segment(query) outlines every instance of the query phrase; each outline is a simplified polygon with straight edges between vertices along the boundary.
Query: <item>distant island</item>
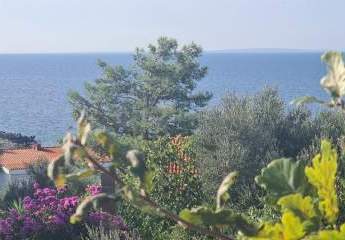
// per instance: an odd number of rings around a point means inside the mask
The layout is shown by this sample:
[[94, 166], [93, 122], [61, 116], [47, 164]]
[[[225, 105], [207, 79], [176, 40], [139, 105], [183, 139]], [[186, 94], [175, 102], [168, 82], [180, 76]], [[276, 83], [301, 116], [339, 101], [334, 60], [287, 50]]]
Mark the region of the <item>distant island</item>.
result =
[[31, 146], [33, 144], [37, 143], [35, 139], [35, 136], [26, 136], [19, 133], [12, 133], [1, 131], [0, 132], [0, 150], [3, 149]]

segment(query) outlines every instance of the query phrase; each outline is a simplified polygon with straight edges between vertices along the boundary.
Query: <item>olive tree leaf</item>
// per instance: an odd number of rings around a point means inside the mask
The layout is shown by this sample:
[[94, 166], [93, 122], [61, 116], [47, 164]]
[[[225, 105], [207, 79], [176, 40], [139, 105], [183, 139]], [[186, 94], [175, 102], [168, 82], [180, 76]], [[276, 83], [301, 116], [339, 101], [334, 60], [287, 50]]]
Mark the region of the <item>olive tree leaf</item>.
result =
[[152, 192], [153, 188], [153, 180], [155, 175], [155, 171], [153, 170], [149, 170], [145, 172], [144, 177], [143, 186], [146, 193], [148, 193]]
[[90, 177], [96, 174], [98, 172], [93, 169], [84, 169], [86, 170], [82, 170], [78, 172], [69, 174], [68, 174], [64, 177], [69, 180], [75, 179], [76, 180], [82, 180], [86, 178]]
[[131, 166], [130, 170], [131, 170], [132, 174], [140, 179], [141, 185], [145, 192], [148, 193], [152, 191], [153, 185], [154, 171], [151, 169], [147, 169], [145, 162], [145, 159], [143, 154], [137, 150], [130, 150], [132, 151], [128, 151], [126, 155], [126, 159], [130, 162]]
[[73, 152], [76, 148], [75, 142], [72, 134], [71, 133], [67, 133], [65, 137], [64, 136], [63, 144], [62, 148], [64, 152], [65, 163], [68, 165], [74, 164], [73, 163]]
[[232, 172], [226, 176], [222, 182], [217, 192], [217, 209], [220, 209], [222, 204], [227, 201], [230, 197], [228, 191], [230, 187], [234, 184], [235, 180], [238, 175], [238, 172]]
[[55, 185], [59, 188], [63, 187], [65, 184], [66, 179], [64, 174], [63, 171], [65, 164], [65, 158], [63, 155], [53, 161], [48, 165], [47, 172], [48, 177], [55, 182]]
[[317, 97], [311, 96], [303, 96], [301, 97], [295, 98], [290, 104], [298, 106], [306, 104], [314, 103], [325, 104], [325, 102], [316, 98]]
[[85, 111], [82, 111], [82, 112], [77, 122], [78, 129], [77, 127], [78, 138], [81, 144], [84, 145], [85, 145], [89, 134], [91, 131], [91, 127], [90, 123], [88, 123], [86, 118]]
[[130, 163], [132, 167], [131, 168], [132, 173], [136, 176], [140, 178], [140, 180], [143, 180], [144, 178], [144, 174], [146, 170], [146, 167], [143, 154], [137, 150], [131, 150], [127, 152], [126, 157], [126, 158]]
[[282, 158], [280, 159], [274, 160], [264, 168], [261, 170], [261, 174], [255, 178], [256, 183], [265, 189], [266, 189], [272, 199], [275, 200], [283, 196], [295, 193], [299, 193], [304, 194], [308, 189], [309, 184], [304, 173], [304, 164], [300, 161], [295, 161], [291, 159], [287, 158]]

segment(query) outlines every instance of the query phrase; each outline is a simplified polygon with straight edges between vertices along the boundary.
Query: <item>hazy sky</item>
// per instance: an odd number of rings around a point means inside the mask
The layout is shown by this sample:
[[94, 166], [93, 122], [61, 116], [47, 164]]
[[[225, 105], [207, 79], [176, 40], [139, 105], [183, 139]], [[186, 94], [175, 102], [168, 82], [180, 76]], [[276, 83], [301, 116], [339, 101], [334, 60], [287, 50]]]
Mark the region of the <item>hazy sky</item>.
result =
[[137, 46], [144, 46], [148, 43], [156, 40], [159, 36], [164, 35], [173, 37], [184, 43], [192, 41], [202, 45], [205, 50], [255, 48], [287, 48], [310, 49], [345, 49], [345, 31], [344, 22], [345, 0], [0, 0], [0, 53], [25, 52], [76, 52], [131, 51]]

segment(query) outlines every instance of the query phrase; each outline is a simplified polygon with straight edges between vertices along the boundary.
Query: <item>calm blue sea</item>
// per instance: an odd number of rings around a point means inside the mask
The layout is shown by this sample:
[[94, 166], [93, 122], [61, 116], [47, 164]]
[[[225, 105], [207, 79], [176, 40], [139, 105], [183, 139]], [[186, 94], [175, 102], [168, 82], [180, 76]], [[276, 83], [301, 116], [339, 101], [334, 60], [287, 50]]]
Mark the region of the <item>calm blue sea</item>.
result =
[[[17, 132], [27, 135], [34, 135], [43, 145], [54, 145], [74, 123], [71, 117], [71, 110], [66, 97], [68, 90], [74, 90], [83, 91], [84, 81], [92, 81], [98, 77], [100, 72], [96, 65], [97, 59], [101, 59], [113, 64], [129, 65], [131, 61], [131, 54], [27, 54], [19, 55], [0, 55], [0, 131]], [[214, 98], [210, 104], [216, 104], [225, 93], [234, 91], [240, 94], [250, 94], [260, 90], [265, 86], [272, 86], [278, 88], [283, 98], [288, 102], [297, 96], [310, 95], [327, 97], [319, 85], [319, 80], [325, 73], [325, 67], [320, 60], [321, 53], [276, 53], [268, 54], [260, 53], [256, 54], [244, 53], [207, 53], [202, 58], [202, 63], [210, 68], [207, 77], [201, 81], [198, 87], [201, 90], [206, 90], [214, 92]]]

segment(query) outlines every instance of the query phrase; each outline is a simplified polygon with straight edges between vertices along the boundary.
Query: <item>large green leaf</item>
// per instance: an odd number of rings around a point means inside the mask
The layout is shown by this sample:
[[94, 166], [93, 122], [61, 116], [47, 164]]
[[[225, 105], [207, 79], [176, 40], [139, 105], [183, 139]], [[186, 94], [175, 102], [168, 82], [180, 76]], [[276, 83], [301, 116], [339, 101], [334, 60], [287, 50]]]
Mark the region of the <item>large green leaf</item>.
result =
[[304, 164], [300, 161], [295, 161], [291, 159], [286, 158], [282, 158], [273, 161], [266, 167], [261, 170], [261, 175], [257, 176], [255, 180], [260, 186], [266, 189], [272, 199], [275, 200], [283, 196], [295, 193], [299, 193], [304, 194], [307, 190], [309, 185], [307, 181], [306, 177], [304, 173]]

